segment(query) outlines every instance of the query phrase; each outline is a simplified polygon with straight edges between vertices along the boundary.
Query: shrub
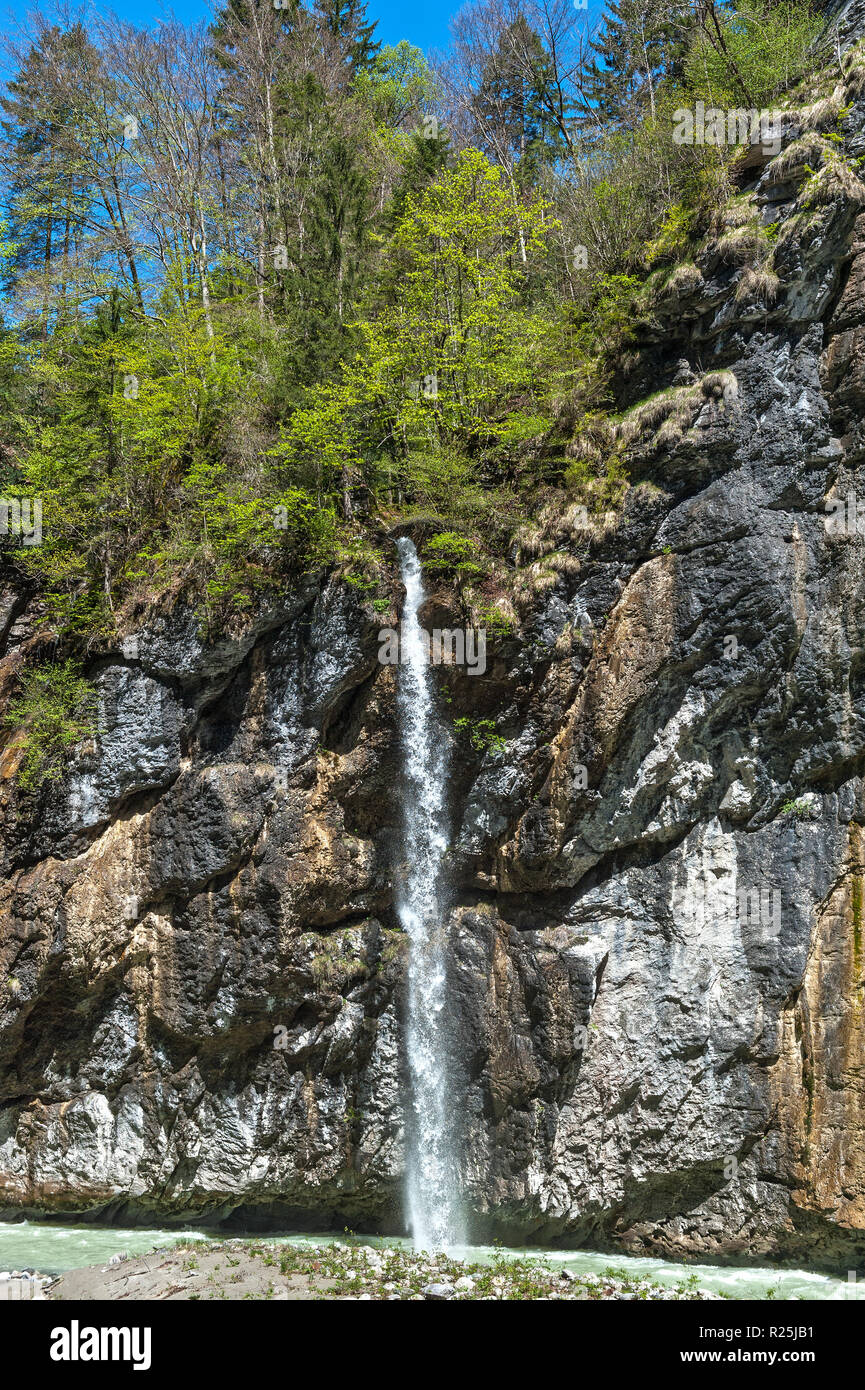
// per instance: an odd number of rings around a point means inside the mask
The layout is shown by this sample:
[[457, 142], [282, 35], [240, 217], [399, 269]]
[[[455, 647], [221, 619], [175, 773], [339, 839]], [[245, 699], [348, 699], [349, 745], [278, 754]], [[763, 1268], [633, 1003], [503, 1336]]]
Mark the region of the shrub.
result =
[[441, 532], [430, 539], [425, 546], [423, 555], [424, 563], [428, 569], [441, 571], [457, 576], [467, 576], [471, 574], [482, 574], [484, 569], [471, 558], [477, 553], [477, 545], [472, 539], [454, 532]]
[[71, 659], [62, 663], [46, 665], [28, 672], [22, 680], [20, 694], [9, 706], [3, 722], [22, 731], [17, 745], [25, 751], [18, 779], [23, 788], [32, 789], [62, 778], [69, 750], [95, 734], [96, 692]]
[[756, 108], [762, 107], [775, 95], [792, 84], [804, 71], [808, 54], [822, 27], [821, 21], [811, 14], [807, 6], [784, 0], [769, 5], [763, 0], [740, 0], [735, 9], [719, 10], [720, 35], [708, 24], [692, 46], [686, 64], [686, 77], [692, 92], [722, 106], [741, 104]]
[[506, 740], [496, 732], [495, 722], [490, 719], [473, 719], [467, 716], [463, 716], [454, 720], [454, 727], [458, 734], [466, 736], [472, 748], [477, 752], [481, 753], [502, 751], [506, 746]]

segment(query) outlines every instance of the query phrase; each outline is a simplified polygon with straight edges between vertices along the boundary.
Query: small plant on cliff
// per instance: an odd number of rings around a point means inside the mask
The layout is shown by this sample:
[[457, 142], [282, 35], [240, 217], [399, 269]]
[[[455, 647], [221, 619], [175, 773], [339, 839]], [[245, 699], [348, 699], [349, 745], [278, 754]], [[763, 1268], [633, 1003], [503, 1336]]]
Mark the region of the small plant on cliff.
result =
[[47, 781], [56, 781], [62, 776], [70, 750], [95, 734], [96, 692], [71, 659], [64, 662], [36, 668], [24, 675], [18, 697], [11, 702], [3, 722], [20, 730], [18, 744], [24, 754], [19, 774], [20, 785], [27, 790], [35, 789]]
[[497, 604], [479, 606], [477, 614], [479, 624], [491, 637], [508, 637], [515, 631], [515, 624], [512, 618]]
[[564, 482], [569, 491], [584, 502], [594, 514], [600, 515], [610, 511], [616, 511], [621, 507], [628, 484], [627, 472], [621, 453], [611, 452], [601, 461], [588, 460], [584, 457], [574, 459], [568, 466], [564, 475]]
[[458, 734], [467, 736], [471, 747], [477, 752], [502, 752], [506, 746], [506, 741], [501, 735], [497, 734], [494, 721], [490, 719], [473, 719], [467, 716], [463, 716], [454, 720], [454, 727]]
[[424, 548], [423, 557], [424, 564], [428, 570], [440, 571], [449, 575], [462, 577], [483, 573], [482, 568], [475, 561], [478, 550], [476, 543], [469, 537], [453, 532], [441, 532], [431, 538]]
[[688, 250], [694, 231], [696, 212], [695, 207], [687, 207], [681, 203], [673, 203], [668, 209], [657, 234], [647, 245], [644, 252], [647, 265], [652, 266], [665, 261], [683, 257]]

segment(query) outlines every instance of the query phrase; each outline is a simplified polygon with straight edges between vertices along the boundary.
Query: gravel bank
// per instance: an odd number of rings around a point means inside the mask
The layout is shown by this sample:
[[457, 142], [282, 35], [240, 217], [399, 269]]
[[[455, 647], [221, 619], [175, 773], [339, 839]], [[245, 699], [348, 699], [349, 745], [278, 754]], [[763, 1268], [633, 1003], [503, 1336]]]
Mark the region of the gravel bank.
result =
[[295, 1300], [335, 1299], [350, 1300], [629, 1300], [717, 1300], [720, 1295], [698, 1289], [688, 1282], [667, 1288], [644, 1278], [631, 1278], [619, 1271], [583, 1276], [548, 1267], [542, 1260], [500, 1258], [491, 1263], [477, 1264], [396, 1249], [357, 1245], [331, 1244], [306, 1248], [232, 1239], [224, 1243], [180, 1245], [135, 1258], [116, 1256], [108, 1263], [64, 1273], [47, 1291], [47, 1297], [57, 1300]]

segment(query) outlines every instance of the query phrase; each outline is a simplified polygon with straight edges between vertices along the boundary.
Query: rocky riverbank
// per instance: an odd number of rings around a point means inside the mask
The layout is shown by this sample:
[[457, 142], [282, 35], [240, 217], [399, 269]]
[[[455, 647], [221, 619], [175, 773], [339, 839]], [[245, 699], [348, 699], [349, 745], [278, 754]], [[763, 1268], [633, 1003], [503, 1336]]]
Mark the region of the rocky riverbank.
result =
[[645, 1278], [632, 1278], [619, 1271], [596, 1275], [553, 1269], [540, 1260], [502, 1258], [487, 1264], [464, 1262], [441, 1255], [414, 1254], [405, 1250], [329, 1243], [304, 1249], [278, 1244], [236, 1241], [201, 1246], [200, 1242], [164, 1249], [130, 1260], [117, 1255], [107, 1264], [70, 1271], [50, 1286], [47, 1297], [57, 1300], [301, 1300], [320, 1299], [378, 1301], [591, 1300], [717, 1300], [720, 1295], [698, 1289], [692, 1280], [668, 1288]]
[[54, 1276], [43, 1274], [36, 1270], [12, 1270], [10, 1271], [0, 1271], [0, 1301], [22, 1301], [43, 1300], [46, 1296], [46, 1290], [55, 1283]]

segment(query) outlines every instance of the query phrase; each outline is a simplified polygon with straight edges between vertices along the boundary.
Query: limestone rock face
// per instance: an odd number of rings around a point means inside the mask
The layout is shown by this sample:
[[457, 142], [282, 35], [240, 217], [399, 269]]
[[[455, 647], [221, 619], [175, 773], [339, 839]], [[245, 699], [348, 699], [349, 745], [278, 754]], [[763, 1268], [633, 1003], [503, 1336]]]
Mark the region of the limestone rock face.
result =
[[[549, 571], [515, 634], [490, 642], [486, 674], [440, 669], [442, 735], [452, 746], [449, 930], [453, 944], [449, 1027], [463, 1135], [464, 1188], [475, 1234], [743, 1259], [779, 1258], [844, 1270], [865, 1264], [865, 1078], [863, 892], [865, 869], [865, 190], [837, 186], [803, 218], [795, 200], [807, 173], [768, 161], [753, 172], [756, 200], [779, 225], [775, 304], [756, 306], [741, 289], [743, 269], [707, 258], [641, 323], [632, 377], [620, 384], [623, 407], [668, 389], [677, 392], [677, 425], [640, 415], [628, 443], [632, 484], [621, 513], [602, 526], [563, 517], [553, 544], [575, 562]], [[63, 780], [27, 797], [16, 787], [12, 745], [0, 756], [3, 878], [0, 894], [0, 1202], [8, 1211], [98, 1215], [126, 1222], [216, 1220], [401, 1230], [405, 1105], [403, 1022], [406, 943], [393, 911], [401, 864], [395, 668], [378, 663], [378, 628], [397, 621], [398, 586], [388, 615], [329, 577], [310, 578], [234, 636], [208, 646], [187, 609], [147, 623], [95, 669], [99, 734], [75, 754]], [[31, 635], [22, 597], [0, 597], [1, 696]], [[505, 746], [479, 753], [453, 728], [459, 713], [494, 719]], [[865, 152], [865, 100], [843, 118], [846, 146]]]

